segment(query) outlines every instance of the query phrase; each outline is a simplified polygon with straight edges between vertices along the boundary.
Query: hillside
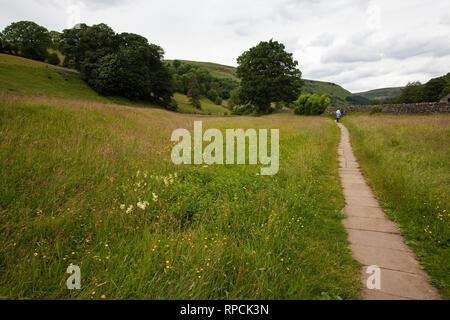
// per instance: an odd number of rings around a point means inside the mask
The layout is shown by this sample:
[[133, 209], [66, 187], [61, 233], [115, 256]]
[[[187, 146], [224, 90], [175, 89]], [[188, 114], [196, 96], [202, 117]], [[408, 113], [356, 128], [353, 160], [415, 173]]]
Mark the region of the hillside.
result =
[[376, 99], [381, 100], [393, 98], [400, 96], [402, 91], [403, 87], [394, 87], [390, 88], [382, 88], [368, 91], [364, 92], [355, 93], [354, 95], [360, 96], [370, 100]]
[[[55, 66], [49, 64], [11, 55], [0, 54], [0, 91], [11, 93], [21, 96], [34, 96], [49, 97], [61, 99], [79, 100], [95, 102], [120, 104], [138, 107], [153, 108], [159, 108], [147, 102], [141, 102], [131, 101], [125, 98], [119, 97], [107, 97], [99, 95], [82, 80], [80, 74], [76, 70]], [[174, 97], [179, 106], [179, 111], [185, 113], [208, 114], [224, 114], [229, 110], [222, 106], [218, 106], [205, 98], [201, 98], [202, 110], [196, 109], [190, 106], [187, 102], [187, 96], [178, 93]]]
[[[305, 83], [303, 89], [303, 93], [313, 94], [317, 94], [321, 95], [325, 94], [330, 97], [333, 106], [347, 106], [353, 104], [367, 104], [370, 102], [364, 98], [366, 97], [355, 96], [349, 91], [334, 83], [326, 82], [304, 79]], [[179, 60], [180, 62], [195, 65], [208, 70], [213, 76], [225, 78], [230, 78], [239, 81], [236, 75], [236, 69], [235, 67], [218, 64], [207, 62], [203, 62], [183, 60]], [[173, 60], [164, 60], [167, 62], [172, 63]]]

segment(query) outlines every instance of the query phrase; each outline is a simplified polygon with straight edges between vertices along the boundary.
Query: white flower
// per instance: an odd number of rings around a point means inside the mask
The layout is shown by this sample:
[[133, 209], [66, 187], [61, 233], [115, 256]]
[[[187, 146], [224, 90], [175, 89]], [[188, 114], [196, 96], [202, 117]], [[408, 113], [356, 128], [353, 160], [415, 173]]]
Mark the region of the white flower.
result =
[[126, 204], [121, 204], [120, 207], [121, 210], [124, 210], [126, 206], [124, 205]]
[[131, 205], [127, 208], [126, 213], [130, 213], [133, 209], [134, 207], [135, 206]]
[[138, 207], [143, 210], [147, 209], [146, 208], [149, 204], [150, 203], [146, 201], [142, 202], [141, 201], [137, 203], [137, 207]]
[[136, 174], [136, 177], [140, 177], [139, 176], [141, 172], [138, 170]]
[[164, 179], [164, 184], [167, 186], [169, 183], [167, 178], [166, 177], [162, 178]]
[[154, 193], [152, 193], [153, 201], [156, 202], [158, 201], [158, 196]]

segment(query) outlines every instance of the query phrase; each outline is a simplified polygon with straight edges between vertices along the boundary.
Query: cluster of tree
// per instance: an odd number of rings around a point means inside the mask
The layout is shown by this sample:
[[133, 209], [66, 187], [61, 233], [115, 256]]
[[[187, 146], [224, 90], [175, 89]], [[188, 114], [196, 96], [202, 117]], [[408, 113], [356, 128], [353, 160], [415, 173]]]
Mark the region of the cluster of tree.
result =
[[57, 37], [59, 33], [55, 31], [49, 32], [46, 28], [30, 21], [22, 21], [9, 24], [0, 34], [0, 52], [21, 56], [23, 57], [40, 61], [44, 61], [56, 65], [60, 65], [60, 60], [58, 56], [55, 52], [50, 53], [48, 49], [51, 48], [57, 48]]
[[195, 107], [200, 108], [200, 96], [202, 95], [206, 97], [216, 104], [221, 105], [224, 99], [229, 99], [232, 90], [239, 86], [238, 82], [232, 79], [224, 78], [217, 78], [211, 75], [209, 71], [201, 67], [190, 64], [183, 63], [178, 60], [174, 60], [171, 66], [171, 70], [173, 75], [174, 81], [175, 91], [181, 93], [188, 95], [191, 103]]
[[296, 114], [303, 115], [319, 115], [323, 113], [331, 104], [330, 99], [325, 95], [321, 96], [317, 94], [304, 94], [299, 97], [294, 103], [294, 110]]
[[162, 48], [154, 44], [149, 43], [145, 37], [136, 34], [128, 33], [116, 34], [107, 24], [101, 24], [90, 26], [79, 24], [73, 28], [64, 30], [59, 39], [59, 48], [65, 56], [64, 65], [79, 70], [84, 80], [99, 93], [106, 95], [116, 95], [135, 100], [147, 100], [171, 109], [177, 108], [172, 98], [174, 91], [174, 86], [172, 76], [169, 69], [163, 62], [164, 52]]
[[49, 32], [46, 28], [29, 21], [20, 21], [12, 24], [4, 29], [1, 35], [1, 51], [41, 61], [46, 61], [53, 64], [60, 64], [59, 58], [55, 52], [49, 54], [49, 49], [58, 50], [65, 56], [63, 66], [77, 69], [83, 78], [93, 89], [102, 94], [107, 95], [121, 96], [135, 100], [146, 100], [166, 107], [170, 109], [176, 109], [176, 104], [172, 98], [175, 89], [172, 72], [163, 61], [164, 52], [162, 48], [154, 44], [149, 43], [147, 39], [137, 34], [126, 33], [116, 34], [107, 24], [100, 24], [91, 26], [80, 24], [71, 29], [66, 29], [61, 33], [54, 31]]
[[271, 110], [271, 103], [283, 102], [288, 104], [295, 100], [299, 96], [303, 82], [301, 78], [301, 71], [297, 68], [298, 62], [293, 60], [292, 54], [285, 51], [285, 46], [277, 41], [271, 40], [267, 42], [261, 42], [256, 46], [243, 53], [237, 60], [238, 64], [237, 75], [241, 80], [240, 87], [230, 92], [229, 105], [239, 105], [250, 104], [255, 106], [256, 113], [269, 113]]
[[406, 87], [402, 91], [401, 95], [397, 97], [389, 99], [383, 100], [372, 100], [370, 104], [398, 104], [409, 103], [432, 102], [438, 102], [444, 97], [450, 94], [450, 73], [447, 73], [446, 75], [432, 79], [425, 84], [421, 84], [420, 82], [412, 82], [408, 83]]

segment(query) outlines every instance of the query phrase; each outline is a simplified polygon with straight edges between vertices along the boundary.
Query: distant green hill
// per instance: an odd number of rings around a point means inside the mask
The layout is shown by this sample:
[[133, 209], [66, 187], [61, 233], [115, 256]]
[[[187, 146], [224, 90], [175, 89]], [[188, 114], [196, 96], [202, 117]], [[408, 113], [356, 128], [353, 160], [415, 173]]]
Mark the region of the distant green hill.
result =
[[394, 87], [390, 88], [384, 88], [372, 90], [364, 92], [355, 93], [354, 95], [360, 96], [370, 100], [376, 99], [381, 100], [393, 98], [400, 96], [402, 91], [403, 87]]
[[[190, 64], [206, 69], [210, 72], [212, 76], [214, 76], [218, 78], [230, 78], [234, 80], [239, 81], [239, 78], [237, 78], [236, 73], [236, 69], [235, 67], [218, 64], [214, 63], [206, 62], [201, 62], [185, 60], [179, 60], [181, 63]], [[166, 62], [171, 63], [174, 61], [172, 60], [165, 60]]]
[[[305, 83], [302, 93], [314, 94], [315, 93], [321, 95], [326, 94], [331, 100], [333, 106], [347, 106], [353, 104], [367, 104], [370, 102], [364, 97], [356, 96], [347, 90], [336, 84], [328, 82], [317, 81], [304, 79]], [[207, 62], [202, 62], [183, 60], [179, 60], [180, 62], [195, 65], [208, 70], [214, 76], [221, 78], [230, 78], [239, 81], [236, 75], [236, 69], [235, 67], [218, 64]], [[173, 60], [166, 60], [166, 62], [172, 63]]]

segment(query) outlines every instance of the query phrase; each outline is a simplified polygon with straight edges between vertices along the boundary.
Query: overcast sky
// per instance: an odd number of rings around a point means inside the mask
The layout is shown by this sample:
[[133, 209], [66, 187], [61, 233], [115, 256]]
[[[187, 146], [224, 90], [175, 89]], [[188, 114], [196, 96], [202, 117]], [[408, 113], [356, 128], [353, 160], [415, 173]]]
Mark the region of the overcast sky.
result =
[[140, 34], [164, 48], [167, 59], [181, 59], [213, 62], [236, 66], [236, 58], [244, 51], [262, 41], [266, 41], [272, 38], [285, 44], [287, 49], [299, 63], [304, 78], [334, 82], [353, 92], [363, 91], [382, 87], [403, 86], [409, 81], [419, 80], [424, 83], [431, 78], [450, 72], [450, 0], [444, 0], [281, 0], [228, 0], [224, 1], [208, 0], [161, 0], [157, 1], [127, 0], [0, 0], [0, 29], [18, 20], [31, 20], [51, 30], [61, 31], [80, 22], [89, 24], [106, 23], [117, 32], [130, 32]]

